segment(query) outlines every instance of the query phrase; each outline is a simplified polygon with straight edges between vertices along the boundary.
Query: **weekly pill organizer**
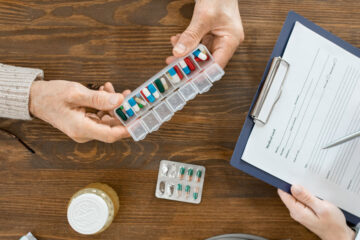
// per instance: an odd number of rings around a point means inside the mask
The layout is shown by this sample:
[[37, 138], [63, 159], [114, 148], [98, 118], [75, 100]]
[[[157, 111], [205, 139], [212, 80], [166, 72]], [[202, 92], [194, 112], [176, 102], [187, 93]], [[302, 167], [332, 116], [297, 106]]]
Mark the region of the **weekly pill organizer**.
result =
[[204, 45], [201, 44], [186, 56], [177, 60], [163, 69], [144, 83], [125, 98], [123, 104], [114, 110], [115, 115], [124, 124], [135, 141], [139, 141], [145, 138], [148, 133], [158, 130], [161, 124], [171, 119], [175, 112], [181, 110], [188, 101], [194, 98], [197, 94], [207, 92], [212, 86], [214, 82], [220, 80], [224, 74], [223, 69], [216, 63], [208, 50]]
[[160, 163], [158, 177], [155, 194], [156, 197], [165, 199], [185, 202], [197, 204], [201, 202], [205, 173], [205, 167], [197, 165], [171, 161], [166, 160], [162, 160]]

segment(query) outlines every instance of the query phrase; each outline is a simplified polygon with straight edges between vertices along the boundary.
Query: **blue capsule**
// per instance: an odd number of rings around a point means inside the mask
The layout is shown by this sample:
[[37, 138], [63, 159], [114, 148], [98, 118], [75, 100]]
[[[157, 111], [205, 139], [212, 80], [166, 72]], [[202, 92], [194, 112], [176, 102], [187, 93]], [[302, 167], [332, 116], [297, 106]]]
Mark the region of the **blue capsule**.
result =
[[133, 99], [135, 98], [130, 98], [128, 101], [128, 102], [130, 105], [135, 111], [136, 112], [140, 111], [140, 109], [135, 100]]
[[123, 105], [126, 112], [129, 117], [132, 117], [134, 114], [134, 112], [131, 108], [129, 104], [125, 102]]
[[149, 87], [147, 87], [151, 94], [157, 99], [161, 96], [160, 95], [158, 91], [152, 83], [147, 86]]
[[186, 75], [189, 75], [191, 72], [188, 66], [185, 62], [184, 60], [181, 60], [179, 63], [183, 71]]
[[172, 69], [168, 69], [170, 70], [168, 71], [171, 76], [173, 76], [177, 74], [174, 68], [170, 68]]

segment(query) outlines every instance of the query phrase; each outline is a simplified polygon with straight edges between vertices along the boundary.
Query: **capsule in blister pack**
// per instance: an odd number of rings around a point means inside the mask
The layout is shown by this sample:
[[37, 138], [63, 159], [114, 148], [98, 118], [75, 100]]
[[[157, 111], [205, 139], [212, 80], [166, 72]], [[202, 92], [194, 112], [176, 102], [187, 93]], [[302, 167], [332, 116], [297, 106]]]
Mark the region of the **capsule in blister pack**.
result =
[[176, 111], [181, 110], [186, 104], [186, 102], [194, 98], [198, 94], [204, 93], [210, 89], [213, 82], [217, 81], [225, 74], [221, 68], [214, 60], [210, 53], [203, 44], [201, 44], [186, 56], [177, 60], [163, 69], [140, 86], [127, 96], [119, 107], [114, 110], [115, 116], [126, 126], [128, 131], [135, 141], [143, 140], [148, 133], [158, 130], [162, 123], [170, 120]]
[[183, 163], [165, 160], [161, 160], [160, 164], [157, 183], [156, 187], [155, 196], [158, 198], [185, 202], [197, 204], [201, 202], [204, 181], [205, 173], [205, 167], [197, 165]]

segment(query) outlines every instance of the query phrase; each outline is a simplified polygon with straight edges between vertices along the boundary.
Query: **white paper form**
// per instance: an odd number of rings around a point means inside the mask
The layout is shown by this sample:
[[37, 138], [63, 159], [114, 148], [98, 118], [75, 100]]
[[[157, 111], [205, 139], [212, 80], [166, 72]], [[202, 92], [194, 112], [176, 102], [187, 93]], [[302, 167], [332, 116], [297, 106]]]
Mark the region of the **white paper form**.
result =
[[253, 129], [242, 157], [243, 160], [287, 182], [301, 184], [314, 194], [333, 203], [343, 209], [360, 217], [360, 137], [348, 142], [325, 150], [321, 148], [338, 138], [360, 130], [360, 59], [297, 22], [290, 37], [283, 57], [290, 65], [289, 71], [284, 83], [281, 97], [276, 104], [268, 121], [264, 126], [255, 125]]

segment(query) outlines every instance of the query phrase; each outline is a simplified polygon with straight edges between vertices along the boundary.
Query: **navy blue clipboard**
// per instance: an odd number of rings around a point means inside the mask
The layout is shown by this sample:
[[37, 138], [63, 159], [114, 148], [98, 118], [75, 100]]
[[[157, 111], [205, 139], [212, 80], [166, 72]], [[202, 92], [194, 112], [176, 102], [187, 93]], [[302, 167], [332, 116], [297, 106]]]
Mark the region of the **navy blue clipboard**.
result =
[[[322, 36], [336, 44], [351, 53], [359, 57], [360, 57], [360, 49], [357, 48], [339, 38], [308, 20], [294, 12], [290, 10], [277, 41], [267, 65], [258, 89], [254, 97], [250, 108], [232, 156], [231, 161], [231, 165], [277, 188], [279, 188], [287, 192], [290, 192], [290, 184], [258, 168], [242, 160], [241, 158], [245, 149], [247, 142], [254, 125], [253, 119], [251, 118], [250, 113], [253, 108], [258, 97], [263, 84], [269, 71], [272, 61], [274, 57], [282, 56], [286, 47], [289, 38], [292, 32], [294, 26], [297, 21]], [[348, 212], [343, 211], [348, 222], [352, 224], [356, 224], [360, 222], [360, 217], [354, 215]]]

